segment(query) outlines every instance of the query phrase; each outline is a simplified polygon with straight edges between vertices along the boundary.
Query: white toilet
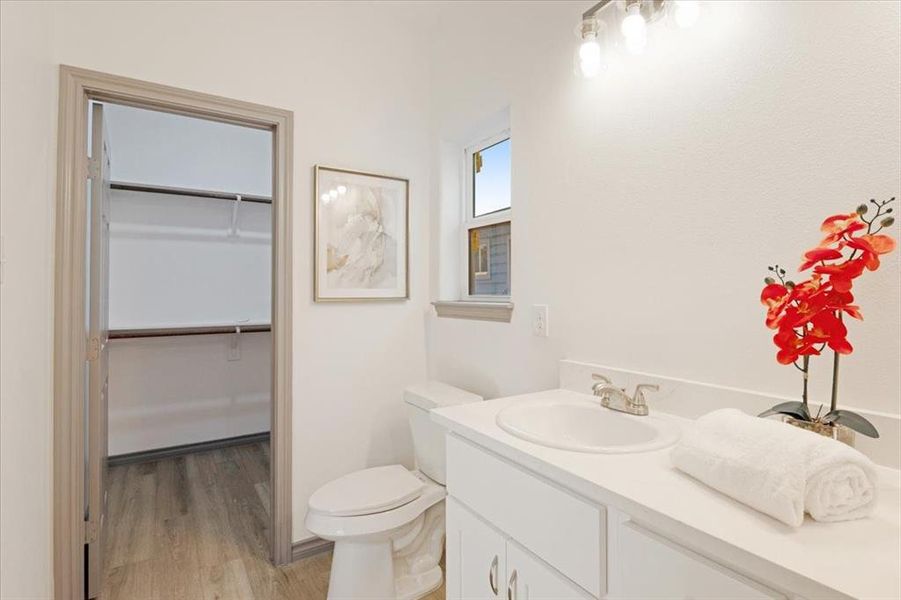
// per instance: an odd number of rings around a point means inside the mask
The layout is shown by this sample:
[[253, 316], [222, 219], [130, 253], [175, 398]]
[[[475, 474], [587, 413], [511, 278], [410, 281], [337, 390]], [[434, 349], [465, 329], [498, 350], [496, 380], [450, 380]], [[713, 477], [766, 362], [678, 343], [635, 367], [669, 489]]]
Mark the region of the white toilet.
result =
[[445, 429], [430, 420], [429, 411], [434, 408], [482, 401], [481, 397], [439, 382], [429, 382], [408, 387], [404, 393], [413, 439], [417, 470], [411, 471], [400, 465], [379, 466], [351, 473], [325, 484], [311, 496], [304, 526], [319, 537], [335, 542], [328, 593], [329, 600], [358, 599], [388, 599], [413, 600], [422, 597], [440, 586], [443, 577], [439, 563], [444, 547], [445, 525]]

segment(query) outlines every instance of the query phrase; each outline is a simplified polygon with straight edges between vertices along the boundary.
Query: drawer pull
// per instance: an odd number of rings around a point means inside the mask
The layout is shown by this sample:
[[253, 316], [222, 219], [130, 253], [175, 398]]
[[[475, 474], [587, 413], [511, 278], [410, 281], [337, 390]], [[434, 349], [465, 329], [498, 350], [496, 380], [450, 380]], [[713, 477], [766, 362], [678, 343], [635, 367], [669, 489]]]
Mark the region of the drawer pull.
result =
[[515, 600], [516, 597], [517, 572], [515, 568], [511, 574], [508, 584], [507, 592], [507, 596], [508, 600]]
[[497, 583], [498, 555], [495, 555], [490, 567], [489, 572], [489, 582], [492, 592], [496, 597], [498, 592]]

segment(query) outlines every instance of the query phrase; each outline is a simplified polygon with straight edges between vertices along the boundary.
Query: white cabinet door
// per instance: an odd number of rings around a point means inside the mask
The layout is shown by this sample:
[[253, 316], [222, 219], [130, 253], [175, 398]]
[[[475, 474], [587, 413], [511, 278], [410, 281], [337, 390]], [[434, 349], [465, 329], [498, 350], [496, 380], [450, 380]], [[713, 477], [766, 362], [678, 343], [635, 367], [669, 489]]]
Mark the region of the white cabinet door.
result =
[[447, 474], [448, 492], [476, 514], [511, 538], [596, 597], [602, 597], [606, 592], [606, 509], [577, 497], [500, 457], [453, 435], [447, 437]]
[[761, 600], [784, 599], [782, 595], [725, 568], [629, 521], [618, 524], [616, 546], [610, 549], [618, 564], [615, 588], [620, 591], [613, 594], [616, 598], [648, 600], [660, 599], [673, 600]]
[[505, 568], [505, 538], [453, 498], [449, 496], [446, 501], [446, 594], [447, 600], [493, 600], [503, 598], [505, 593], [504, 580]]
[[577, 586], [561, 574], [511, 540], [507, 540], [506, 549], [507, 576], [504, 583], [508, 600], [585, 600], [590, 598], [589, 594]]

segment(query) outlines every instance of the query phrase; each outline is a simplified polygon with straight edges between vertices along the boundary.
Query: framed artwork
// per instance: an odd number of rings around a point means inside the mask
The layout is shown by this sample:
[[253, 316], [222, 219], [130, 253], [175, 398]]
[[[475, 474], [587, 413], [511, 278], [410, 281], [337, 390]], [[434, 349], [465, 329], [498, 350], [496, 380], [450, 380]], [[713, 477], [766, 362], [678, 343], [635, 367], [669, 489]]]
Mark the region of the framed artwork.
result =
[[409, 183], [408, 179], [315, 165], [314, 170], [314, 242], [315, 248], [314, 301], [392, 300], [409, 298]]

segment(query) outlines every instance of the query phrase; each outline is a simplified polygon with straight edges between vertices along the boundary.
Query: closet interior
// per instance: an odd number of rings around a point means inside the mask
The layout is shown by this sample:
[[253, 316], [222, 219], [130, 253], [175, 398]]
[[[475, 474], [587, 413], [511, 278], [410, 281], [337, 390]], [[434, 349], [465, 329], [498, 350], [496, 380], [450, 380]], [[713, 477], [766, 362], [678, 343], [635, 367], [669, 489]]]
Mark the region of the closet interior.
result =
[[108, 145], [108, 309], [108, 372], [105, 498], [102, 573], [88, 578], [89, 597], [138, 598], [142, 580], [160, 597], [204, 597], [207, 583], [222, 578], [234, 561], [269, 561], [269, 447], [271, 384], [272, 132], [184, 116], [104, 103], [101, 112]]

